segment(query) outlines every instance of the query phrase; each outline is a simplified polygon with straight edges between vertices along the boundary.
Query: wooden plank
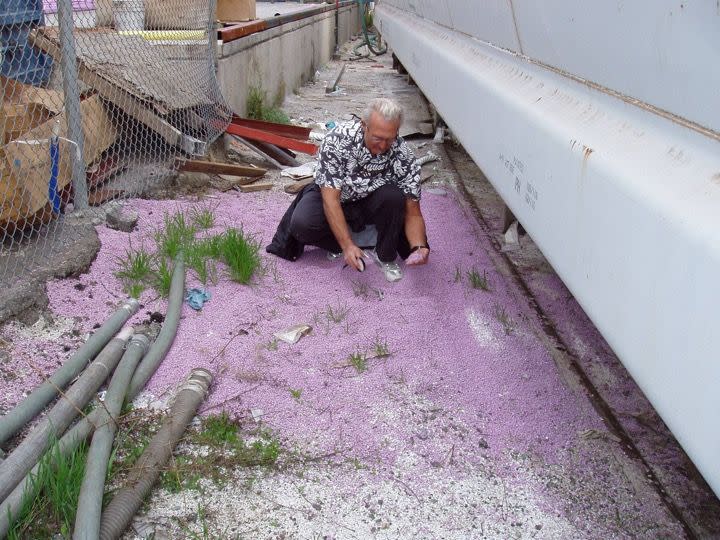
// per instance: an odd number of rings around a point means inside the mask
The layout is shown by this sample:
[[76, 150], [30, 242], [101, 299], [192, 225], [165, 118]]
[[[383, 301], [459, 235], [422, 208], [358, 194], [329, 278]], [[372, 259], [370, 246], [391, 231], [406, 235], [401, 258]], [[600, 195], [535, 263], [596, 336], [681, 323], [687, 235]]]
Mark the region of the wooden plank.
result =
[[211, 174], [220, 174], [234, 176], [261, 177], [268, 171], [265, 169], [210, 161], [196, 160], [185, 160], [177, 157], [176, 165], [179, 170], [194, 172], [201, 172]]
[[314, 178], [307, 178], [292, 183], [285, 186], [284, 189], [285, 192], [291, 194], [295, 194], [302, 190], [306, 186], [314, 182]]
[[270, 182], [257, 182], [251, 184], [239, 186], [235, 188], [244, 193], [249, 192], [268, 190], [272, 189], [274, 183]]

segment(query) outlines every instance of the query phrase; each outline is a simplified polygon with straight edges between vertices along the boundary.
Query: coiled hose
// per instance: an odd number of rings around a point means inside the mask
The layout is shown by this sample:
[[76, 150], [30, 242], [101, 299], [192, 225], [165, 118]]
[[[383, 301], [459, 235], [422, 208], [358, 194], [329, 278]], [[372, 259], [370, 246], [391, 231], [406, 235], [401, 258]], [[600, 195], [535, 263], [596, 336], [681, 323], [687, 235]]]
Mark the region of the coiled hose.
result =
[[368, 20], [371, 15], [371, 13], [368, 0], [357, 0], [362, 14], [362, 24], [364, 39], [364, 43], [359, 44], [353, 49], [355, 54], [359, 57], [368, 57], [369, 54], [362, 55], [359, 51], [359, 49], [365, 46], [374, 54], [378, 56], [387, 53], [387, 46], [379, 46], [380, 38], [378, 33], [369, 29], [368, 26]]

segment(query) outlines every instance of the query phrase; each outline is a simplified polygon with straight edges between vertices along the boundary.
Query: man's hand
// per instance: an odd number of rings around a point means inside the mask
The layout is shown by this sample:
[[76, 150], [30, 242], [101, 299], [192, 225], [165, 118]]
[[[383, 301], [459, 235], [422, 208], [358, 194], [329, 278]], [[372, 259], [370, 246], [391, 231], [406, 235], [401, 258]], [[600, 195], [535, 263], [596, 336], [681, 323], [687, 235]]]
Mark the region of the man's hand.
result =
[[350, 266], [354, 268], [359, 271], [364, 271], [365, 267], [363, 259], [365, 254], [358, 246], [353, 244], [343, 250], [343, 254], [345, 262]]
[[427, 263], [429, 258], [430, 248], [420, 247], [414, 251], [410, 254], [406, 260], [406, 265], [423, 265]]
[[428, 246], [424, 219], [420, 207], [419, 201], [408, 198], [406, 202], [405, 233], [412, 251], [405, 261], [407, 265], [422, 265], [428, 263], [430, 249], [424, 246]]

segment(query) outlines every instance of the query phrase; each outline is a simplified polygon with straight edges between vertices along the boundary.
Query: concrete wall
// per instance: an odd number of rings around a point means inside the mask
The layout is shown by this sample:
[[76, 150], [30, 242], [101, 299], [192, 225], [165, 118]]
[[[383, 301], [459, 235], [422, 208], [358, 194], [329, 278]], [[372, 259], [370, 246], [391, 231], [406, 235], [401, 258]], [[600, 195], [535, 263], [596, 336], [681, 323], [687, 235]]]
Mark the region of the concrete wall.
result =
[[[218, 78], [221, 90], [227, 102], [235, 112], [241, 115], [245, 113], [249, 88], [258, 87], [265, 91], [269, 102], [281, 103], [285, 95], [312, 79], [316, 70], [323, 64], [331, 59], [334, 52], [335, 12], [329, 11], [250, 35], [222, 45], [219, 54]], [[341, 45], [349, 40], [351, 36], [361, 31], [361, 21], [357, 4], [339, 9], [339, 41]]]

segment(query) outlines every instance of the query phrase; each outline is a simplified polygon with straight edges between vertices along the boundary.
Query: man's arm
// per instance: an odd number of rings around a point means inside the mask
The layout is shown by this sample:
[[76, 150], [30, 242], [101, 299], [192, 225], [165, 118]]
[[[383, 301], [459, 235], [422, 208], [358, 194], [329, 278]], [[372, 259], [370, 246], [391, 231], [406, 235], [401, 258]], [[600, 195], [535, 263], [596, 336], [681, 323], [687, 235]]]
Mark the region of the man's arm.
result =
[[321, 187], [321, 193], [324, 212], [330, 228], [338, 243], [343, 251], [345, 262], [349, 265], [358, 270], [363, 270], [361, 260], [363, 256], [363, 252], [352, 240], [350, 230], [340, 203], [341, 191], [338, 189], [327, 187]]
[[[421, 211], [419, 201], [407, 197], [406, 202], [405, 227], [405, 233], [411, 249], [417, 246], [427, 246], [427, 240], [425, 224]], [[430, 249], [425, 247], [421, 247], [414, 253], [418, 253], [419, 260], [413, 264], [425, 264], [428, 260]]]

